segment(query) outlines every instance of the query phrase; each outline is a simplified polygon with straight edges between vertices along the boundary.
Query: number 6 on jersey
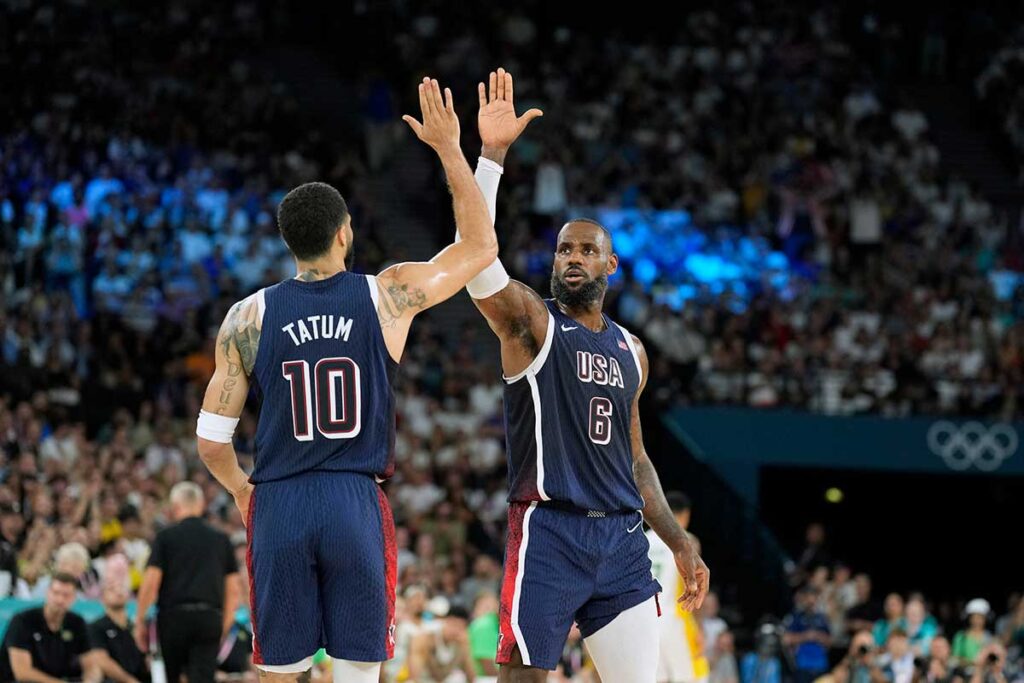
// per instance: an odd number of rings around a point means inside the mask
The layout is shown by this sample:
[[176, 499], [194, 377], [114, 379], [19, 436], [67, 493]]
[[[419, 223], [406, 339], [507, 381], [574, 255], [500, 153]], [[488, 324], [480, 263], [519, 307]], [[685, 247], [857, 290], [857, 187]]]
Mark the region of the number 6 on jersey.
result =
[[349, 439], [358, 435], [361, 427], [360, 372], [358, 365], [349, 357], [319, 359], [314, 369], [312, 387], [308, 362], [304, 360], [287, 361], [282, 364], [282, 376], [290, 382], [294, 433], [295, 438], [300, 441], [313, 441], [313, 415], [315, 411], [317, 431], [328, 439]]

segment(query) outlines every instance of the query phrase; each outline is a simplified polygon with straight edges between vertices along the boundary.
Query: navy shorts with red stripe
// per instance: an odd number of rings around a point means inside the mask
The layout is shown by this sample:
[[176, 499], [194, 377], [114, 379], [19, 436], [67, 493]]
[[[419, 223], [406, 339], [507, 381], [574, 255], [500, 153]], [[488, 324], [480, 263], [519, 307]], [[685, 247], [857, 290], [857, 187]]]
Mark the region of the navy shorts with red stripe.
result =
[[541, 503], [510, 503], [509, 524], [500, 610], [500, 630], [497, 663], [508, 664], [517, 646], [525, 665], [553, 671], [559, 661], [571, 626], [576, 621], [584, 638], [594, 634], [622, 612], [647, 600], [662, 590], [652, 574], [648, 542], [643, 532], [641, 512], [615, 513], [600, 517], [589, 516], [584, 512], [546, 507]]
[[248, 516], [248, 564], [254, 640], [253, 645], [254, 664], [283, 665], [298, 663], [324, 647], [330, 657], [354, 661], [377, 662], [393, 656], [397, 568], [393, 518], [384, 492], [370, 475], [344, 472], [309, 472], [285, 479], [255, 485]]

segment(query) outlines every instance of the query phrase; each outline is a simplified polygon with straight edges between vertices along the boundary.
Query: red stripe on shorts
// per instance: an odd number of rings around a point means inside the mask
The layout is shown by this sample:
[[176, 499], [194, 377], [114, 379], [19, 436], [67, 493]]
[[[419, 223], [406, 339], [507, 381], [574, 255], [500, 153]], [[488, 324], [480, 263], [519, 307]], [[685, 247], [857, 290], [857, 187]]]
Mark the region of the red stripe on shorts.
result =
[[516, 580], [519, 570], [519, 555], [523, 537], [524, 519], [530, 503], [510, 503], [508, 515], [508, 532], [506, 546], [504, 575], [500, 598], [499, 623], [499, 638], [496, 662], [500, 664], [508, 664], [517, 643], [511, 622]]
[[378, 500], [381, 514], [382, 536], [384, 541], [385, 581], [385, 598], [387, 609], [386, 655], [388, 659], [394, 657], [395, 637], [395, 608], [397, 584], [397, 548], [393, 515], [387, 497], [382, 488], [378, 487]]
[[249, 585], [249, 596], [251, 623], [253, 635], [252, 643], [254, 664], [264, 664], [257, 634], [256, 594], [255, 585], [255, 574], [253, 570], [253, 544], [254, 530], [253, 525], [256, 502], [255, 486], [250, 497], [249, 506], [247, 512], [246, 528], [247, 536], [246, 562]]

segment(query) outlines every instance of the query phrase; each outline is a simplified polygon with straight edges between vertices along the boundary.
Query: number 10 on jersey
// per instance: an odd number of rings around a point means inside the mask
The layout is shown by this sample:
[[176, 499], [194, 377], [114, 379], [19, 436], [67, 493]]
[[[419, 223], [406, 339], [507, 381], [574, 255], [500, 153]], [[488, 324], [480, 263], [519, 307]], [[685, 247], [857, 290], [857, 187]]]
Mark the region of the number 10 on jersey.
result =
[[282, 375], [290, 384], [294, 437], [300, 441], [312, 441], [314, 437], [314, 422], [319, 433], [329, 439], [349, 439], [358, 435], [361, 428], [360, 367], [349, 357], [336, 357], [318, 360], [311, 374], [308, 361], [303, 360], [287, 361], [282, 364]]

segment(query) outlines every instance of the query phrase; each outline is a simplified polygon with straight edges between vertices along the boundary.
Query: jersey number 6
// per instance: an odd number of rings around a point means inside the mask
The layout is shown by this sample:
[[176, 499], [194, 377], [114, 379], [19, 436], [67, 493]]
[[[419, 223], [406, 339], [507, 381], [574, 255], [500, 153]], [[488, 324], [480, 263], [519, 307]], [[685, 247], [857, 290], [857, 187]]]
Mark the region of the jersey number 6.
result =
[[350, 357], [323, 358], [315, 364], [311, 383], [308, 361], [303, 360], [287, 361], [282, 364], [282, 375], [290, 383], [294, 437], [300, 441], [312, 441], [314, 437], [313, 429], [314, 415], [317, 431], [328, 439], [349, 439], [358, 435], [361, 428], [360, 371], [358, 366]]
[[611, 436], [611, 417], [613, 413], [613, 404], [608, 398], [602, 397], [593, 397], [590, 404], [589, 429], [589, 437], [595, 443], [601, 445], [606, 445], [610, 442]]

